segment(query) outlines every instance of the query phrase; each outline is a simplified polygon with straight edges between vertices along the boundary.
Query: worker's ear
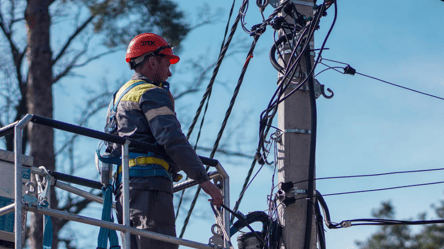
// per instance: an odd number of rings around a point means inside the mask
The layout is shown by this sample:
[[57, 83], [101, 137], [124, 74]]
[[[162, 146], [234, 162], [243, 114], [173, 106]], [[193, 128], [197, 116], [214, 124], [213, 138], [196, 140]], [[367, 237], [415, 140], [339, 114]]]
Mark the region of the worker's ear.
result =
[[149, 67], [150, 69], [154, 69], [159, 63], [155, 57], [154, 56], [150, 56], [148, 59]]

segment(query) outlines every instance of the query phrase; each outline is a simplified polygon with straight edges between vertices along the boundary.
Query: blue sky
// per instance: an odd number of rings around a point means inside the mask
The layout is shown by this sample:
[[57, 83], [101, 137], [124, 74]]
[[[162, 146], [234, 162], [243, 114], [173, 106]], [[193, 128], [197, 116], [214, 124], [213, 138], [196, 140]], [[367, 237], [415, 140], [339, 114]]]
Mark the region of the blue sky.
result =
[[[357, 75], [343, 75], [331, 70], [317, 76], [318, 80], [334, 91], [335, 97], [329, 100], [322, 98], [317, 99], [318, 108], [317, 177], [366, 174], [443, 167], [444, 115], [444, 101], [417, 94]], [[444, 2], [437, 0], [352, 1], [345, 0], [338, 3], [338, 20], [326, 45], [327, 49], [323, 54], [324, 58], [348, 63], [359, 72], [389, 81], [407, 87], [444, 97], [444, 14]], [[236, 144], [229, 144], [226, 148], [252, 154], [257, 146], [258, 125], [260, 112], [265, 109], [276, 87], [277, 73], [269, 62], [268, 53], [272, 43], [272, 32], [270, 26], [260, 39], [240, 92], [230, 124], [235, 126], [240, 124], [234, 133], [242, 140]], [[372, 209], [377, 208], [382, 201], [392, 200], [399, 219], [415, 218], [418, 213], [425, 211], [431, 212], [430, 204], [439, 202], [443, 196], [443, 185], [430, 186], [360, 194], [325, 197], [333, 221], [339, 222], [346, 219], [369, 218]], [[192, 23], [196, 21], [198, 7], [208, 3], [213, 11], [221, 7], [224, 11], [220, 21], [213, 25], [200, 28], [192, 32], [184, 42], [180, 60], [182, 64], [199, 55], [211, 62], [217, 58], [231, 1], [179, 1], [179, 6], [184, 9]], [[110, 80], [130, 78], [131, 74], [124, 60], [124, 51], [107, 57], [80, 72], [86, 77], [63, 80], [62, 87], [56, 87], [56, 119], [71, 121], [76, 112], [66, 113], [63, 107], [80, 105], [84, 93], [76, 89], [79, 94], [62, 98], [63, 94], [71, 91], [68, 84], [74, 89], [85, 82], [100, 82], [105, 72]], [[246, 52], [224, 60], [218, 79], [226, 84], [215, 85], [202, 141], [209, 148], [215, 139], [245, 59]], [[317, 181], [317, 189], [324, 194], [441, 181], [443, 177], [443, 171], [380, 177]], [[248, 190], [240, 209], [244, 213], [267, 209], [266, 196], [270, 192], [272, 168], [263, 168]], [[375, 231], [376, 227], [354, 227], [340, 230], [327, 230], [327, 248], [356, 248], [354, 240], [363, 240]], [[251, 161], [246, 159], [228, 158], [215, 154], [231, 175], [231, 198], [234, 205]], [[210, 229], [213, 219], [193, 219], [184, 237], [206, 243], [211, 234]], [[332, 21], [334, 9], [330, 9], [327, 17], [321, 20], [321, 28], [315, 35], [315, 46], [319, 47]], [[261, 18], [255, 1], [251, 1], [246, 18], [248, 28], [260, 22]], [[184, 106], [191, 117], [194, 113], [202, 94], [178, 101], [177, 107]], [[239, 27], [235, 38], [251, 44], [252, 38]], [[190, 75], [178, 74], [169, 80], [173, 88]], [[103, 118], [91, 121], [88, 127], [101, 130], [103, 126]], [[199, 211], [211, 212], [203, 197], [199, 204]], [[176, 227], [179, 234], [182, 222], [180, 217]], [[264, 14], [269, 15], [273, 9], [269, 5]], [[93, 154], [94, 144], [85, 146]], [[239, 9], [240, 1], [236, 1], [235, 14]], [[323, 61], [333, 67], [337, 64]], [[184, 131], [188, 131], [188, 126], [184, 125]]]

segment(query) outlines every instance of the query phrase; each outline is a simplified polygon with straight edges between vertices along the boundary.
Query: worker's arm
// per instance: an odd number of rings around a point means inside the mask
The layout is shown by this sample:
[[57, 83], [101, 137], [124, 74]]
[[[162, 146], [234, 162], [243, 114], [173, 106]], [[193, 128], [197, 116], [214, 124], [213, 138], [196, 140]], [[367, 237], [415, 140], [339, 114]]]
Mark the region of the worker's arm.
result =
[[180, 124], [175, 114], [172, 100], [165, 89], [156, 88], [148, 91], [143, 94], [139, 103], [144, 113], [154, 137], [159, 145], [163, 146], [165, 150], [172, 160], [176, 163], [180, 170], [182, 170], [192, 179], [196, 180], [199, 184], [208, 181], [209, 179], [200, 159], [182, 132]]

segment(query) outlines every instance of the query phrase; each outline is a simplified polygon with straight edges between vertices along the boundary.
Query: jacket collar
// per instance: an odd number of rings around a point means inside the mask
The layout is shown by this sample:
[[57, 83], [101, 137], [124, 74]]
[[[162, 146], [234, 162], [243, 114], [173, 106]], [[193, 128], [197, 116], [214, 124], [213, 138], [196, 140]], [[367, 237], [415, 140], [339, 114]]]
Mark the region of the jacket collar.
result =
[[144, 75], [140, 73], [135, 72], [132, 77], [131, 80], [143, 80], [149, 83], [153, 84], [157, 86], [160, 86], [160, 83], [158, 82], [154, 82], [150, 79]]

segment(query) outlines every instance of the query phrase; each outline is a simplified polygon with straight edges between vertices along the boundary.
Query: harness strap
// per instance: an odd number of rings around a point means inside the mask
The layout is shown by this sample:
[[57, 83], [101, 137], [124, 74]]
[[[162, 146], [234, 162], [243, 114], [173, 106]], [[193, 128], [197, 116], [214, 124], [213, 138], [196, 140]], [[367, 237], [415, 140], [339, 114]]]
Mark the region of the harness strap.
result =
[[[48, 215], [44, 215], [45, 219], [44, 235], [43, 242], [43, 249], [50, 249], [52, 248], [53, 234], [53, 225], [52, 223], [51, 216]], [[47, 207], [49, 206], [47, 202], [46, 201], [43, 203], [39, 205], [43, 207]]]
[[[109, 240], [110, 244], [110, 248], [113, 248], [120, 249], [120, 247], [118, 243], [118, 239], [116, 231], [114, 230], [109, 229], [101, 227], [99, 232], [98, 241], [98, 245], [97, 249], [106, 249], [108, 240]], [[111, 208], [112, 204], [112, 195], [113, 189], [111, 185], [107, 185], [107, 186], [102, 187], [102, 192], [104, 197], [104, 201], [102, 215], [102, 220], [104, 221], [108, 221], [113, 222], [114, 220], [112, 216]]]
[[117, 107], [120, 101], [130, 90], [139, 85], [147, 83], [152, 84], [143, 80], [141, 80], [134, 83], [129, 86], [122, 92], [116, 102], [115, 98], [117, 93], [117, 92], [114, 94], [113, 99], [113, 105], [112, 109], [115, 113], [117, 111]]
[[[132, 159], [129, 160], [129, 166], [130, 168], [135, 166], [140, 165], [156, 164], [162, 166], [164, 169], [168, 171], [169, 170], [169, 166], [167, 162], [161, 159], [154, 157], [147, 157], [139, 156], [139, 157]], [[119, 168], [119, 173], [121, 173], [121, 168]]]

